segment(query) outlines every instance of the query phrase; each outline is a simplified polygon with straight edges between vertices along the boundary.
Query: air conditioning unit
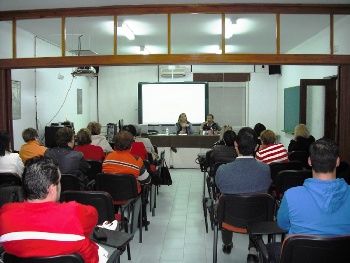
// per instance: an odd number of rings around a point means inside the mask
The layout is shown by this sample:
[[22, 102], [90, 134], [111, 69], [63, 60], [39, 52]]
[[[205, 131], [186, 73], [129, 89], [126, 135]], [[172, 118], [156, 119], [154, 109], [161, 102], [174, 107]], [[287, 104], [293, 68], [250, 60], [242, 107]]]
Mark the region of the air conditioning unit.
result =
[[168, 67], [162, 67], [160, 70], [160, 75], [163, 77], [181, 77], [186, 76], [186, 68], [184, 67], [177, 67], [173, 69], [169, 69]]

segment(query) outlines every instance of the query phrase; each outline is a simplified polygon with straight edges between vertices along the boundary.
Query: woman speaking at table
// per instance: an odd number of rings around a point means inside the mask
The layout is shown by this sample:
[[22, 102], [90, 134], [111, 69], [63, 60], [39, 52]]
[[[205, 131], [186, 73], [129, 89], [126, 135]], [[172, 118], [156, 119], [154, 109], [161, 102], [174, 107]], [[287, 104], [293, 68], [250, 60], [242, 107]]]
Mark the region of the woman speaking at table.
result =
[[181, 113], [179, 116], [178, 121], [175, 125], [176, 134], [185, 135], [190, 135], [194, 133], [193, 130], [192, 125], [187, 119], [187, 117], [185, 113]]

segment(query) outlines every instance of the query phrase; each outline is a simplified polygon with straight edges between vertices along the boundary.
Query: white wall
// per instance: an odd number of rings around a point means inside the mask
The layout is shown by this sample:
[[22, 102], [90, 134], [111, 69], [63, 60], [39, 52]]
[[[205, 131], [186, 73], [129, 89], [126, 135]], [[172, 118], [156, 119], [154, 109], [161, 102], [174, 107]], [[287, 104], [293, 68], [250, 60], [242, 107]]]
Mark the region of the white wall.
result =
[[[21, 81], [21, 119], [13, 121], [14, 135], [14, 149], [18, 151], [23, 143], [21, 135], [22, 131], [28, 127], [37, 128], [41, 139], [44, 139], [44, 134], [45, 126], [53, 122], [61, 122], [67, 120], [73, 121], [76, 130], [86, 126], [92, 117], [96, 118], [96, 90], [96, 79], [92, 79], [87, 77], [77, 77], [73, 79], [71, 73], [73, 69], [69, 68], [60, 69], [58, 68], [47, 68], [43, 69], [12, 70], [12, 80]], [[17, 28], [17, 33], [19, 37], [19, 52], [21, 57], [33, 57], [40, 52], [41, 57], [47, 54], [56, 54], [60, 52], [58, 48], [40, 40], [35, 42], [35, 36]], [[77, 89], [83, 89], [83, 114], [77, 114]], [[10, 29], [11, 25], [8, 23], [2, 23], [0, 29], [0, 35], [11, 38]], [[10, 54], [2, 55], [12, 57], [12, 50], [6, 49]], [[58, 79], [58, 73], [64, 76], [63, 80]], [[92, 99], [91, 95], [95, 96]]]
[[[110, 67], [100, 67], [98, 80], [86, 77], [76, 77], [72, 83], [71, 69], [44, 69], [12, 70], [12, 79], [21, 81], [22, 93], [22, 118], [14, 121], [14, 149], [18, 150], [23, 143], [21, 136], [22, 130], [28, 127], [36, 127], [36, 113], [37, 115], [39, 132], [42, 137], [46, 125], [52, 122], [61, 122], [67, 119], [73, 122], [76, 130], [86, 126], [89, 121], [98, 120], [103, 126], [110, 122], [116, 123], [119, 119], [123, 118], [125, 123], [137, 123], [137, 98], [138, 82], [154, 82], [161, 81], [158, 66], [112, 66]], [[299, 85], [300, 78], [321, 78], [338, 74], [336, 66], [282, 66], [282, 75], [268, 75], [267, 68], [234, 65], [230, 70], [228, 66], [204, 65], [206, 66], [195, 65], [192, 72], [208, 72], [209, 67], [211, 72], [240, 72], [239, 67], [244, 72], [251, 72], [251, 79], [248, 90], [248, 126], [252, 127], [258, 122], [262, 122], [270, 129], [281, 135], [281, 141], [286, 147], [292, 136], [282, 133], [284, 120], [283, 107], [283, 89]], [[22, 31], [20, 44], [25, 48], [20, 52], [24, 57], [26, 52], [34, 52], [34, 36]], [[337, 32], [337, 42], [343, 50], [344, 43], [349, 43], [348, 26], [340, 26]], [[83, 115], [77, 115], [77, 89], [83, 89]], [[0, 32], [2, 39], [12, 38], [7, 35], [12, 32], [5, 23], [1, 23]], [[43, 45], [39, 52], [58, 52], [56, 47], [50, 46], [44, 42], [40, 42], [36, 45]], [[0, 53], [0, 57], [11, 57], [12, 48], [6, 48], [7, 54]], [[155, 114], [162, 109], [157, 108], [157, 98], [154, 98]], [[58, 74], [64, 75], [63, 81], [57, 78]], [[314, 49], [317, 44], [307, 42]], [[322, 34], [318, 34], [316, 40], [322, 39]], [[349, 20], [349, 15], [345, 19]]]

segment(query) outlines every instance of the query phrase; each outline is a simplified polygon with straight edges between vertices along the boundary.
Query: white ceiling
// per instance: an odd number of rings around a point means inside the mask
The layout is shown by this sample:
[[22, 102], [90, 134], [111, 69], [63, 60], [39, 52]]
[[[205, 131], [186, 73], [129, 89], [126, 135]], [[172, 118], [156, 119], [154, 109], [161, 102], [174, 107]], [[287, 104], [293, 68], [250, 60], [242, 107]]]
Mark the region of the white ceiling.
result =
[[[221, 14], [203, 14], [197, 15], [179, 14], [172, 16], [171, 54], [215, 53], [221, 43]], [[137, 54], [141, 46], [145, 46], [152, 54], [167, 54], [167, 20], [166, 15], [119, 16], [118, 19], [126, 22], [135, 34], [135, 40], [130, 41], [123, 36], [118, 36], [118, 54]], [[113, 30], [107, 28], [105, 24], [113, 25], [113, 17], [68, 18], [66, 20], [66, 47], [70, 50], [76, 50], [79, 46], [78, 40], [80, 36], [82, 50], [91, 50], [101, 55], [108, 55], [113, 54]], [[255, 53], [270, 54], [276, 52], [275, 33], [275, 16], [270, 14], [261, 15], [237, 14], [226, 14], [233, 20], [241, 19], [249, 22], [250, 27], [248, 31], [226, 40], [226, 53]], [[217, 3], [212, 0], [184, 0], [180, 1], [160, 0], [73, 0], [0, 0], [0, 11], [11, 10], [45, 9], [56, 8], [85, 7], [119, 5], [150, 4], [194, 4]], [[281, 20], [281, 53], [285, 53], [302, 42], [320, 32], [329, 25], [329, 16], [325, 15], [297, 15], [282, 15]], [[39, 20], [31, 20], [17, 21], [17, 26], [37, 36], [60, 46], [61, 40], [61, 32], [60, 19], [43, 19]], [[350, 0], [296, 0], [292, 1], [280, 0], [245, 0], [241, 1], [219, 1], [223, 3], [284, 3], [343, 4], [349, 4]], [[335, 20], [340, 19], [342, 16], [335, 16]]]

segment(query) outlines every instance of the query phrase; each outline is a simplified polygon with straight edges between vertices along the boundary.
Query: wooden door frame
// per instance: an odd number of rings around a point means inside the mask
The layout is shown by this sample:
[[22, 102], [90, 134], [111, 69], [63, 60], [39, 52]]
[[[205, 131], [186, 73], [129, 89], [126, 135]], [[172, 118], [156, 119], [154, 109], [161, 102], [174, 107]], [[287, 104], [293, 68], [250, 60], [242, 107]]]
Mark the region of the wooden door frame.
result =
[[300, 79], [300, 117], [299, 115], [300, 123], [306, 124], [306, 119], [307, 97], [307, 86], [325, 86], [325, 104], [324, 127], [324, 136], [329, 139], [336, 141], [338, 141], [337, 134], [338, 136], [338, 125], [337, 102], [336, 77], [332, 78], [326, 79]]

